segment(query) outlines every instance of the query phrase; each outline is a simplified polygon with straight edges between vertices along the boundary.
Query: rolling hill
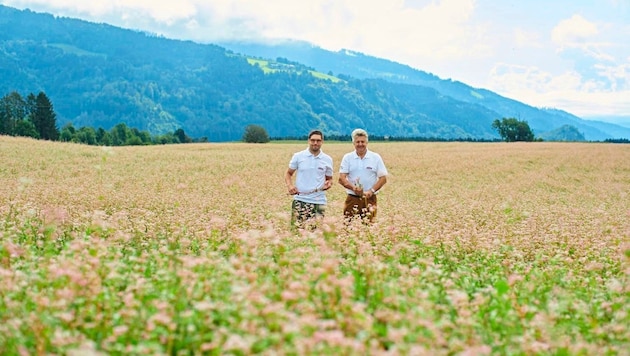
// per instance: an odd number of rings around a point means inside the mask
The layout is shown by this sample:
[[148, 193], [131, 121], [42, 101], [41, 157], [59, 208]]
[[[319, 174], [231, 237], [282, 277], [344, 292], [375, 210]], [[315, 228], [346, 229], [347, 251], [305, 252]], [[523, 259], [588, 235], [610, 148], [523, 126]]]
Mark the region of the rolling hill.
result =
[[377, 136], [491, 140], [499, 137], [491, 126], [493, 120], [505, 117], [515, 117], [528, 122], [536, 134], [550, 132], [566, 125], [576, 127], [587, 140], [602, 140], [610, 138], [630, 138], [630, 129], [615, 125], [583, 120], [564, 111], [535, 108], [486, 90], [473, 88], [461, 82], [446, 80], [401, 64], [348, 51], [329, 52], [304, 43], [293, 43], [272, 46], [245, 44], [205, 44], [169, 39], [142, 32], [8, 7], [0, 6], [0, 96], [15, 91], [22, 94], [45, 92], [54, 105], [60, 127], [69, 123], [76, 127], [87, 126], [109, 129], [119, 123], [157, 134], [182, 128], [191, 137], [206, 137], [212, 141], [240, 140], [247, 124], [264, 126], [272, 137], [300, 137], [313, 128], [320, 128], [330, 135], [347, 135], [355, 127], [364, 127]]

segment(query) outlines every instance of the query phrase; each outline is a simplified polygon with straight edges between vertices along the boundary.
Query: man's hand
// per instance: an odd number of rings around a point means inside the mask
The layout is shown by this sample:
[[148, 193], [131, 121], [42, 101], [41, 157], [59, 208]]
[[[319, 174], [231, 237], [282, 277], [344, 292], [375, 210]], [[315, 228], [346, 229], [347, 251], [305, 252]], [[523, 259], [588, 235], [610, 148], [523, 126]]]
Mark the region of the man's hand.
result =
[[325, 180], [325, 182], [323, 186], [322, 187], [323, 190], [327, 190], [331, 188], [332, 186], [332, 180]]

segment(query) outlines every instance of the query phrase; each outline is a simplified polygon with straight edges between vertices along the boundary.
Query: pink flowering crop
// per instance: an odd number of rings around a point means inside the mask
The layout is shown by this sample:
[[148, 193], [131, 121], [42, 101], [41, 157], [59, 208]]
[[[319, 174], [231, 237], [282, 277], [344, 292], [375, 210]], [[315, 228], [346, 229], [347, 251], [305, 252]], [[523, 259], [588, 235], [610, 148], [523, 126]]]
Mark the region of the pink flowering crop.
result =
[[[283, 177], [291, 153], [304, 148], [302, 143], [255, 145], [235, 143], [103, 148], [0, 136], [0, 232], [0, 354], [332, 354], [359, 355], [625, 354], [630, 347], [630, 164], [630, 146], [593, 143], [369, 143], [385, 160], [391, 176], [379, 195], [379, 214], [374, 224], [346, 223], [341, 219], [345, 190], [337, 184], [328, 193], [326, 216], [311, 229], [295, 230], [290, 225], [290, 198], [285, 193]], [[323, 148], [339, 164], [343, 154], [353, 149], [350, 142], [326, 142]]]

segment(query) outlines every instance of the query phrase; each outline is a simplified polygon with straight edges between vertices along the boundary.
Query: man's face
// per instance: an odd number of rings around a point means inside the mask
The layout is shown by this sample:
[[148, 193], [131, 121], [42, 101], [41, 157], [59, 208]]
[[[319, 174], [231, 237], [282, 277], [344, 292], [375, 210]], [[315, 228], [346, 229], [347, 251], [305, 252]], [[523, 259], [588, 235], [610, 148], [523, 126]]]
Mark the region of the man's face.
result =
[[310, 152], [315, 154], [319, 152], [321, 148], [323, 141], [322, 136], [317, 134], [314, 134], [310, 136], [309, 141], [309, 150]]
[[365, 153], [367, 149], [367, 146], [368, 142], [366, 137], [364, 136], [356, 136], [354, 141], [353, 144], [355, 148], [357, 154], [361, 155]]

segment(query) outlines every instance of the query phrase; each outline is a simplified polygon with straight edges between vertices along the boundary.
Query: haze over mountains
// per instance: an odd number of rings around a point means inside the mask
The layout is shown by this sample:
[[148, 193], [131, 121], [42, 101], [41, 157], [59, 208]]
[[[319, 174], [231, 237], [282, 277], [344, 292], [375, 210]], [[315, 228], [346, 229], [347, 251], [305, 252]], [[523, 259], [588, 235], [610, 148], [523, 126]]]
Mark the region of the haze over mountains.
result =
[[288, 42], [274, 45], [234, 43], [204, 44], [168, 39], [117, 27], [0, 6], [0, 96], [15, 90], [24, 95], [42, 90], [52, 99], [60, 126], [71, 122], [75, 127], [89, 126], [109, 129], [120, 122], [156, 134], [181, 128], [191, 137], [207, 137], [212, 141], [239, 140], [247, 124], [264, 126], [272, 137], [300, 137], [313, 128], [320, 128], [329, 134], [346, 135], [355, 127], [365, 127], [372, 135], [398, 137], [429, 137], [447, 139], [496, 139], [499, 135], [490, 127], [493, 120], [505, 117], [514, 117], [528, 122], [536, 135], [541, 137], [566, 125], [576, 127], [587, 140], [630, 138], [630, 128], [603, 122], [588, 121], [561, 110], [536, 108], [460, 82], [447, 80], [408, 66], [350, 51], [330, 52], [303, 42]]

